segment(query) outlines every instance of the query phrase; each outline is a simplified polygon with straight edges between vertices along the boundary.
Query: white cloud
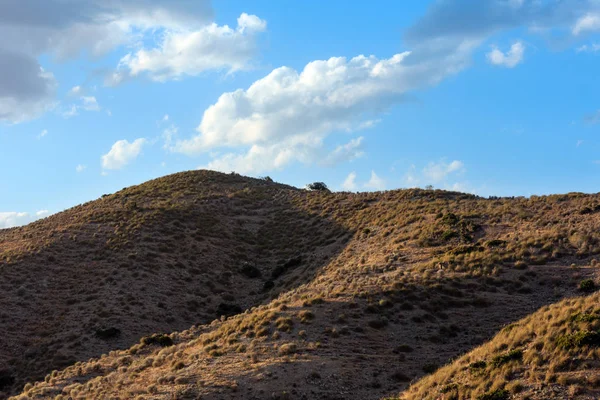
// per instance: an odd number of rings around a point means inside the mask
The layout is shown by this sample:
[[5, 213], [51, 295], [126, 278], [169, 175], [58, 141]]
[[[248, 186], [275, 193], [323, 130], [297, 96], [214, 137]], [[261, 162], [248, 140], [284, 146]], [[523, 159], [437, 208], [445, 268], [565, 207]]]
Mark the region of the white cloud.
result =
[[83, 90], [81, 86], [75, 86], [71, 88], [68, 93], [71, 96], [79, 96], [82, 94]]
[[147, 143], [146, 138], [139, 138], [130, 143], [126, 140], [120, 140], [114, 143], [109, 152], [101, 157], [103, 170], [117, 170], [122, 168], [138, 157], [141, 152], [143, 145]]
[[[82, 96], [78, 99], [80, 100], [80, 104], [72, 104], [67, 110], [62, 112], [62, 116], [67, 119], [79, 115], [79, 110], [91, 111], [96, 112], [101, 110], [101, 108], [97, 101], [96, 97], [92, 96]], [[108, 115], [111, 115], [110, 111], [108, 111]]]
[[21, 212], [0, 212], [0, 229], [13, 227], [26, 224], [31, 221], [31, 217], [29, 213]]
[[82, 104], [81, 108], [88, 111], [99, 111], [100, 107], [95, 97], [93, 96], [82, 96], [81, 99], [82, 100]]
[[280, 169], [287, 165], [294, 160], [308, 162], [313, 161], [314, 148], [310, 146], [299, 144], [288, 147], [284, 145], [262, 146], [254, 145], [246, 153], [228, 153], [218, 157], [209, 162], [204, 168], [225, 172], [231, 172], [233, 171], [244, 174], [253, 174]]
[[423, 176], [430, 181], [428, 183], [438, 183], [442, 181], [449, 175], [453, 173], [464, 172], [464, 165], [461, 161], [455, 160], [449, 163], [449, 164], [443, 161], [437, 162], [430, 162], [423, 170]]
[[233, 29], [226, 25], [220, 26], [214, 23], [204, 26], [197, 30], [167, 31], [158, 47], [150, 49], [141, 49], [134, 53], [129, 53], [120, 60], [116, 73], [111, 78], [111, 83], [119, 83], [125, 79], [145, 73], [152, 79], [158, 81], [163, 81], [180, 78], [185, 75], [196, 76], [207, 70], [218, 70], [222, 69], [232, 72], [247, 68], [250, 60], [256, 54], [256, 45], [255, 34], [266, 30], [266, 22], [256, 16], [242, 13], [237, 21], [237, 28]]
[[167, 150], [171, 150], [172, 146], [173, 139], [175, 138], [178, 132], [178, 128], [174, 125], [171, 125], [171, 126], [163, 131], [162, 137], [164, 141], [163, 149]]
[[0, 212], [0, 229], [15, 227], [25, 225], [50, 214], [48, 210], [41, 210], [33, 214], [25, 212]]
[[465, 55], [469, 54], [470, 48], [466, 45], [458, 48], [454, 53], [431, 60], [418, 61], [409, 59], [410, 52], [397, 54], [388, 59], [360, 56], [349, 59], [338, 57], [311, 62], [300, 72], [288, 67], [277, 68], [245, 90], [241, 89], [221, 95], [217, 102], [205, 111], [196, 136], [176, 142], [172, 150], [190, 155], [203, 153], [219, 147], [233, 148], [238, 151], [223, 154], [209, 163], [209, 167], [226, 170], [262, 172], [271, 168], [280, 168], [293, 161], [312, 163], [360, 156], [362, 139], [356, 139], [335, 149], [329, 157], [323, 157], [323, 140], [334, 133], [351, 131], [372, 126], [378, 121], [371, 117], [384, 111], [390, 106], [403, 101], [408, 92], [436, 84], [447, 76], [461, 70], [465, 65]]
[[[266, 23], [255, 16], [243, 14], [238, 18], [237, 28], [232, 29], [225, 25], [219, 26], [212, 22], [213, 16], [210, 0], [179, 1], [167, 0], [133, 0], [129, 1], [101, 0], [70, 1], [60, 0], [0, 0], [0, 76], [0, 122], [16, 123], [35, 118], [56, 106], [55, 95], [57, 84], [52, 74], [43, 70], [38, 60], [41, 55], [49, 55], [53, 61], [61, 62], [86, 55], [94, 60], [120, 49], [132, 49], [130, 55], [122, 60], [121, 69], [113, 73], [116, 81], [125, 79], [132, 74], [147, 73], [152, 79], [161, 80], [197, 74], [208, 69], [222, 69], [233, 71], [246, 68], [256, 49], [255, 34], [266, 29]], [[67, 93], [72, 96], [83, 96], [83, 87], [75, 86]], [[143, 48], [150, 43], [159, 43], [155, 48]]]
[[415, 165], [411, 165], [407, 173], [405, 174], [404, 179], [406, 184], [410, 187], [417, 187], [420, 182], [420, 179], [418, 175], [417, 170]]
[[443, 159], [437, 162], [429, 162], [422, 170], [418, 170], [415, 165], [412, 164], [404, 176], [404, 183], [409, 187], [418, 187], [431, 184], [440, 185], [446, 188], [452, 188], [453, 184], [447, 183], [448, 179], [463, 175], [466, 171], [463, 161], [455, 160], [448, 163]]
[[595, 53], [600, 51], [600, 44], [598, 43], [593, 43], [588, 45], [588, 44], [580, 46], [581, 47], [576, 48], [576, 52], [579, 53], [584, 52], [591, 53]]
[[360, 137], [356, 138], [345, 144], [337, 146], [322, 162], [323, 165], [328, 166], [332, 166], [337, 165], [344, 162], [353, 160], [364, 156], [363, 145], [362, 143], [365, 137]]
[[45, 128], [44, 130], [42, 130], [40, 134], [36, 137], [39, 139], [43, 138], [44, 137], [48, 134], [48, 132]]
[[369, 189], [380, 190], [384, 190], [386, 186], [386, 181], [381, 178], [373, 171], [371, 171], [371, 176], [369, 181], [364, 184], [364, 187]]
[[87, 167], [86, 165], [78, 164], [75, 169], [77, 173], [80, 173], [84, 171]]
[[169, 115], [167, 114], [165, 114], [162, 120], [164, 122], [170, 121], [169, 120]]
[[344, 190], [348, 191], [352, 191], [356, 190], [357, 186], [356, 181], [356, 174], [355, 172], [351, 172], [346, 178], [342, 184], [341, 186]]
[[72, 104], [68, 110], [62, 112], [62, 116], [67, 119], [68, 119], [77, 115], [78, 115], [78, 106]]
[[596, 13], [590, 12], [579, 18], [576, 22], [572, 30], [573, 35], [578, 35], [585, 32], [595, 31], [600, 30], [600, 13]]
[[523, 61], [525, 48], [522, 42], [518, 41], [513, 44], [508, 52], [504, 53], [496, 47], [494, 46], [491, 51], [487, 53], [487, 57], [489, 62], [494, 65], [510, 68], [514, 67]]

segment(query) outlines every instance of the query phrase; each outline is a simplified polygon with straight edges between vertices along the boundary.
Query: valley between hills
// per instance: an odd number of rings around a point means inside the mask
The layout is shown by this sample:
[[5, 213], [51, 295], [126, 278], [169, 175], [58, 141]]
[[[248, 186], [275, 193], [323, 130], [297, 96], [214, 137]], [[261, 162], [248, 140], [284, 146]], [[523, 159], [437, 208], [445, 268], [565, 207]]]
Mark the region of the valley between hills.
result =
[[600, 298], [598, 293], [600, 246], [600, 195], [579, 193], [525, 198], [485, 198], [453, 191], [411, 189], [360, 193], [300, 189], [266, 180], [202, 170], [175, 174], [130, 187], [22, 227], [0, 230], [0, 399], [442, 399], [506, 400], [511, 399], [600, 399]]

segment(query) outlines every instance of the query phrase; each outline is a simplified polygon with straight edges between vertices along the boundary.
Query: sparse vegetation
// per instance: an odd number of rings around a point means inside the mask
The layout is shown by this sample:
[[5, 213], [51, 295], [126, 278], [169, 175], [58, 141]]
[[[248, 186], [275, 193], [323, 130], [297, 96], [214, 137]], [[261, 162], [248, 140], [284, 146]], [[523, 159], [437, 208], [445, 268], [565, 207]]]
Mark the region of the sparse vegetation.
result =
[[[485, 198], [439, 190], [401, 190], [378, 193], [332, 193], [327, 190], [299, 190], [267, 180], [195, 170], [162, 178], [112, 194], [25, 227], [0, 231], [0, 287], [5, 295], [0, 302], [0, 328], [11, 352], [0, 349], [0, 364], [12, 367], [0, 375], [0, 392], [18, 394], [29, 380], [27, 398], [122, 398], [215, 397], [234, 393], [240, 398], [263, 398], [286, 390], [289, 398], [319, 398], [343, 386], [351, 398], [384, 398], [414, 383], [402, 396], [413, 398], [499, 399], [516, 394], [527, 396], [535, 385], [559, 387], [556, 399], [576, 394], [597, 395], [598, 309], [593, 300], [561, 298], [594, 292], [600, 241], [600, 213], [579, 211], [598, 207], [597, 195], [573, 194], [524, 198]], [[113, 327], [121, 334], [102, 339], [95, 332]], [[24, 316], [16, 330], [13, 315]], [[468, 353], [496, 333], [495, 339]], [[592, 290], [580, 286], [589, 279]]]

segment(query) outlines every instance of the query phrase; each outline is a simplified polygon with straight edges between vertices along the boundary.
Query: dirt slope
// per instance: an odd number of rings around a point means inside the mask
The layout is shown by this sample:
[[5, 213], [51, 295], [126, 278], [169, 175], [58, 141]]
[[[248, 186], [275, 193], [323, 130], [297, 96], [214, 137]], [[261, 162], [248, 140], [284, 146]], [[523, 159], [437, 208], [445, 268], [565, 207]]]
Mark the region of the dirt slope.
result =
[[[271, 398], [374, 399], [397, 394], [411, 382], [490, 339], [500, 328], [566, 296], [578, 295], [580, 280], [598, 277], [594, 255], [600, 253], [600, 196], [575, 194], [524, 199], [484, 199], [464, 194], [439, 191], [403, 190], [378, 193], [339, 193], [309, 192], [259, 180], [201, 171], [173, 175], [132, 188], [24, 228], [0, 232], [1, 274], [12, 280], [2, 288], [10, 292], [4, 313], [0, 328], [11, 344], [0, 348], [17, 382], [4, 388], [9, 393], [22, 387], [24, 398], [159, 398], [258, 399]], [[97, 329], [117, 327], [121, 335], [107, 339], [97, 337]], [[43, 381], [23, 388], [23, 382], [39, 379], [40, 374], [48, 374]], [[140, 339], [147, 334], [179, 331], [166, 336]], [[26, 358], [19, 355], [30, 349], [43, 349]], [[45, 276], [51, 289], [38, 291]], [[14, 316], [30, 325], [20, 330]], [[234, 315], [214, 320], [215, 315], [226, 312]], [[65, 361], [55, 355], [67, 354]]]

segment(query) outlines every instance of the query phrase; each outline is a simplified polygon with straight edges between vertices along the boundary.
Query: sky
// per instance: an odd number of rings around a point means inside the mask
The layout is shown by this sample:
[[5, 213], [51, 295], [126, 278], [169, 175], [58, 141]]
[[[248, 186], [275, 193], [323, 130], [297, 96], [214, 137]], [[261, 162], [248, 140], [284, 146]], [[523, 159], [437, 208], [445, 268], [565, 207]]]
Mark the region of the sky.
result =
[[0, 5], [0, 228], [22, 225], [122, 188], [176, 172], [204, 168], [272, 179], [299, 187], [321, 180], [334, 190], [366, 191], [430, 186], [488, 196], [525, 196], [573, 192], [600, 192], [600, 0], [392, 0], [364, 1], [177, 0], [1, 0]]

